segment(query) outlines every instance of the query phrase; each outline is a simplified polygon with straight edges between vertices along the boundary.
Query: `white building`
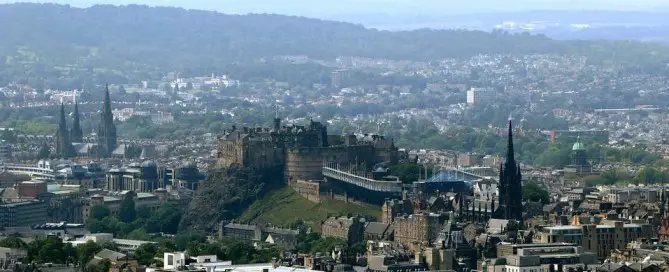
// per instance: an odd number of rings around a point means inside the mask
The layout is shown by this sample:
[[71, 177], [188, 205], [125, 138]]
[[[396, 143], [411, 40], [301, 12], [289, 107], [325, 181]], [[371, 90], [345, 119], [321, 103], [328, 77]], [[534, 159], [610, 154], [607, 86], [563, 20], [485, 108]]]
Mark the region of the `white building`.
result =
[[471, 88], [467, 93], [467, 104], [469, 105], [482, 104], [486, 104], [494, 101], [498, 94], [497, 91], [492, 88]]

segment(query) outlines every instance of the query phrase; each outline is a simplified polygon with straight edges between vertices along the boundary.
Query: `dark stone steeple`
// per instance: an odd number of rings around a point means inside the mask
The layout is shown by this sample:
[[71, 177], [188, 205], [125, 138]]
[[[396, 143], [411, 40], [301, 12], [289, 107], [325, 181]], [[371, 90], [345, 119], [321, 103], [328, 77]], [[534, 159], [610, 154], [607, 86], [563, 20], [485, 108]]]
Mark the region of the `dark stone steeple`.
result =
[[513, 143], [512, 122], [509, 120], [507, 152], [505, 160], [500, 166], [499, 189], [499, 208], [493, 213], [493, 218], [500, 219], [513, 220], [522, 221], [522, 187], [520, 165], [515, 161]]
[[110, 157], [112, 153], [117, 146], [117, 137], [116, 130], [115, 126], [113, 122], [113, 116], [111, 106], [111, 102], [108, 85], [105, 88], [105, 95], [103, 104], [103, 108], [101, 114], [101, 122], [99, 125], [97, 134], [98, 150], [98, 157]]
[[81, 143], [83, 142], [83, 134], [82, 129], [80, 123], [80, 119], [78, 107], [78, 102], [75, 102], [74, 111], [74, 116], [73, 127], [70, 133], [71, 140], [72, 142]]
[[67, 128], [67, 124], [65, 116], [65, 111], [64, 106], [61, 102], [61, 108], [60, 112], [59, 125], [56, 134], [56, 155], [62, 158], [68, 158], [76, 156], [76, 152], [75, 152], [70, 139], [70, 133]]

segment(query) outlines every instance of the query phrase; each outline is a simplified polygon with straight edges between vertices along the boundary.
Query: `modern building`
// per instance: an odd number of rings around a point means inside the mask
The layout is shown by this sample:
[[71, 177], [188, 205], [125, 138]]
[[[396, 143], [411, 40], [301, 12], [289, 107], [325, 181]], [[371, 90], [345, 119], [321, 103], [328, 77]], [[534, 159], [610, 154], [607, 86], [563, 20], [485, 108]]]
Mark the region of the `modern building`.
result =
[[[594, 225], [590, 224], [584, 225], [554, 226], [545, 228], [540, 232], [536, 233], [533, 242], [538, 243], [550, 244], [553, 243], [573, 243], [582, 247], [584, 251], [592, 252], [596, 255], [598, 259], [603, 260], [607, 258], [612, 250], [622, 250], [626, 248], [627, 244], [638, 239], [645, 238], [650, 238], [655, 235], [654, 230], [650, 224], [626, 224], [621, 221], [606, 221], [602, 224]], [[576, 220], [578, 224], [578, 218]]]
[[46, 223], [48, 220], [47, 210], [48, 212], [48, 203], [38, 200], [26, 201], [0, 204], [0, 227], [8, 227], [29, 226]]
[[472, 88], [467, 91], [467, 104], [472, 105], [487, 104], [495, 100], [494, 99], [498, 96], [498, 92], [492, 88]]
[[198, 170], [197, 165], [193, 162], [188, 162], [181, 166], [176, 168], [159, 167], [154, 161], [146, 160], [140, 164], [138, 163], [132, 163], [125, 167], [112, 168], [107, 172], [104, 183], [104, 189], [111, 191], [121, 191], [130, 190], [138, 192], [151, 192], [169, 186], [173, 188], [182, 188], [194, 191], [199, 187], [199, 183], [206, 177]]
[[580, 246], [565, 243], [541, 244], [515, 244], [503, 243], [498, 246], [498, 254], [496, 259], [487, 260], [483, 262], [480, 270], [487, 272], [498, 272], [502, 271], [519, 272], [569, 271], [574, 270], [588, 270], [588, 267], [593, 268], [600, 264], [595, 255], [584, 251]]

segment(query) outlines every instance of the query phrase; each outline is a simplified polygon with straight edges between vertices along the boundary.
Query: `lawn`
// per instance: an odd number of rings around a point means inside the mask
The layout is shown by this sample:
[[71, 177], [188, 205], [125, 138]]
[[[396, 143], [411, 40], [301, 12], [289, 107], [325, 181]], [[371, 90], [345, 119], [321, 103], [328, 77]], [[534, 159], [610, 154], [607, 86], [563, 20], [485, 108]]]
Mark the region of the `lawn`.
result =
[[314, 203], [299, 195], [291, 187], [285, 187], [269, 194], [262, 200], [257, 201], [253, 204], [239, 217], [237, 221], [253, 223], [269, 223], [278, 226], [287, 226], [297, 220], [302, 220], [315, 231], [320, 232], [320, 228], [321, 222], [332, 216], [352, 215], [371, 216], [379, 219], [381, 212], [380, 207], [372, 206], [363, 206], [353, 203], [346, 203], [342, 201], [330, 199], [325, 199], [318, 203]]

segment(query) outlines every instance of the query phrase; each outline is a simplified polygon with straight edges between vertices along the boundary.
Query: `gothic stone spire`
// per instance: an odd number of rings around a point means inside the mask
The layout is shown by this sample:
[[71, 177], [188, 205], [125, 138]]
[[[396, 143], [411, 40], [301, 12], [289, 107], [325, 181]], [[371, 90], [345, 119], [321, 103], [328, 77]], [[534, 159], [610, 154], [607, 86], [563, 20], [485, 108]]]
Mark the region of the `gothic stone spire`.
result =
[[512, 122], [509, 120], [508, 131], [508, 137], [507, 152], [505, 160], [500, 166], [499, 195], [500, 205], [494, 216], [498, 219], [515, 220], [522, 221], [522, 186], [520, 169], [520, 165], [515, 161], [513, 143]]
[[105, 92], [102, 112], [101, 113], [101, 122], [98, 128], [98, 155], [101, 157], [109, 157], [116, 147], [117, 143], [117, 139], [116, 130], [115, 126], [113, 122], [113, 116], [111, 106], [111, 101], [109, 92], [109, 88], [108, 83], [105, 88]]
[[73, 127], [70, 134], [71, 136], [71, 141], [79, 143], [83, 142], [83, 134], [82, 129], [80, 123], [80, 119], [78, 107], [78, 102], [75, 102], [74, 111], [74, 116]]
[[72, 157], [76, 155], [70, 139], [70, 133], [67, 127], [67, 122], [65, 116], [65, 111], [64, 106], [61, 102], [61, 106], [59, 120], [59, 124], [56, 136], [57, 140], [56, 145], [56, 153], [58, 157], [64, 158], [68, 158]]

